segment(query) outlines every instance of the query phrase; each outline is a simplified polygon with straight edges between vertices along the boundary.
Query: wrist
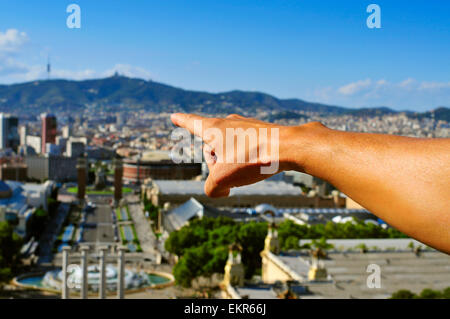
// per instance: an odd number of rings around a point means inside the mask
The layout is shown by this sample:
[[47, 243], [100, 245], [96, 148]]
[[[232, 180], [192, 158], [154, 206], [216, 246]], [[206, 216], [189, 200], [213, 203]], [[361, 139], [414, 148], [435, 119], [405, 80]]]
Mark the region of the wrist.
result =
[[330, 129], [318, 122], [312, 122], [299, 126], [284, 127], [280, 136], [280, 167], [283, 170], [293, 170], [302, 172], [306, 172], [310, 171], [311, 164], [313, 164], [314, 158], [317, 154], [322, 153], [327, 146], [327, 142], [329, 139], [329, 135]]

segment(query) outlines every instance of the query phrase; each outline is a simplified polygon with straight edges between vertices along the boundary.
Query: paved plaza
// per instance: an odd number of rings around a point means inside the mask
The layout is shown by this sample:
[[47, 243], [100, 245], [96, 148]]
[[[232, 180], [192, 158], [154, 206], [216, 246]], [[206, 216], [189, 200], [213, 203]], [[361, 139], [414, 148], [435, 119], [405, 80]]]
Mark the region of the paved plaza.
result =
[[[401, 252], [369, 253], [365, 254], [359, 253], [340, 253], [330, 254], [330, 258], [324, 262], [328, 272], [332, 277], [335, 282], [334, 284], [308, 284], [309, 290], [314, 294], [309, 297], [314, 298], [386, 298], [391, 297], [392, 293], [401, 289], [406, 289], [418, 294], [425, 288], [440, 290], [450, 287], [450, 256], [436, 251], [422, 253], [420, 257], [411, 252]], [[381, 288], [368, 288], [367, 283], [367, 278], [373, 272], [367, 272], [367, 267], [371, 264], [375, 264], [379, 266], [381, 271]]]

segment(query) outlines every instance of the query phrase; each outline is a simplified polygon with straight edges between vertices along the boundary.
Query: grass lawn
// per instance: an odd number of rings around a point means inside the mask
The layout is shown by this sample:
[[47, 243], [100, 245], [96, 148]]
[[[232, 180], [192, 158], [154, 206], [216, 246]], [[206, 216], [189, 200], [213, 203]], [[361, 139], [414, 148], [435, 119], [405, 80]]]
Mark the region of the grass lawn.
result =
[[[88, 187], [86, 191], [86, 194], [91, 195], [113, 195], [114, 191], [113, 189], [97, 190], [94, 189], [90, 187]], [[78, 190], [78, 187], [69, 187], [71, 188], [67, 188], [68, 193], [77, 194]], [[132, 191], [132, 189], [128, 187], [123, 187], [122, 189], [122, 193], [124, 194], [131, 193]]]
[[117, 220], [120, 221], [122, 220], [121, 211], [120, 213], [120, 208], [116, 208], [116, 212]]
[[127, 214], [129, 220], [132, 220], [129, 210], [128, 205], [125, 206], [125, 207]]
[[121, 226], [120, 225], [119, 230], [121, 238], [121, 242], [126, 243], [124, 244], [128, 243], [128, 242], [125, 237], [124, 230], [123, 232], [123, 227]]

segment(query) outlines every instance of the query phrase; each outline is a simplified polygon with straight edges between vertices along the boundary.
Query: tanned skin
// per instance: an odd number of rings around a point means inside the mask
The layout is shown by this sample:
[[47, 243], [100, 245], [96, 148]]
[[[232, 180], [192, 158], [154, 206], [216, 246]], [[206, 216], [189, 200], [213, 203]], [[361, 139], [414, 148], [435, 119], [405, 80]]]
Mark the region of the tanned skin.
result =
[[[330, 129], [317, 122], [313, 122], [299, 126], [281, 126], [233, 114], [224, 119], [216, 118], [207, 118], [191, 114], [175, 113], [171, 118], [173, 123], [201, 137], [205, 141], [204, 153], [206, 158], [211, 158], [211, 153], [217, 157], [219, 144], [214, 136], [205, 137], [203, 133], [207, 128], [219, 128], [225, 137], [226, 128], [257, 128], [279, 129], [279, 172], [286, 170], [294, 170], [312, 175], [327, 181], [351, 198], [386, 222], [409, 236], [450, 255], [450, 139], [439, 139], [417, 138], [380, 134], [346, 132]], [[208, 163], [210, 173], [205, 185], [205, 193], [211, 197], [227, 197], [231, 188], [251, 184], [267, 178], [272, 175], [261, 174], [260, 168], [277, 159], [265, 158], [258, 158], [257, 163], [228, 163], [224, 160], [220, 161], [216, 158]], [[194, 132], [194, 120], [202, 120], [202, 132]], [[258, 150], [263, 146], [270, 150], [270, 133], [266, 145], [258, 145]], [[249, 147], [234, 152], [249, 152]]]

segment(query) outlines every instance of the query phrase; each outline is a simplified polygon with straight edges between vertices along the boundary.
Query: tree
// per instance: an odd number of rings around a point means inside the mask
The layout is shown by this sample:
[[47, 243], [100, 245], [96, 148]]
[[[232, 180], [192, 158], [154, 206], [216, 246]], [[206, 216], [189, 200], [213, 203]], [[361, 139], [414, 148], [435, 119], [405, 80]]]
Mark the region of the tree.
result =
[[27, 235], [27, 236], [31, 237], [30, 238], [34, 236], [37, 240], [43, 232], [47, 224], [49, 217], [47, 212], [41, 207], [39, 207], [34, 211], [32, 216], [30, 217], [29, 226], [29, 231]]
[[322, 258], [326, 258], [327, 254], [327, 250], [331, 249], [335, 246], [327, 242], [325, 237], [321, 237], [320, 240], [312, 240], [311, 247], [312, 247], [311, 251], [311, 255], [318, 258], [318, 259]]
[[368, 252], [368, 248], [367, 245], [363, 244], [365, 243], [361, 243], [359, 244], [354, 248], [360, 249], [358, 250], [362, 253], [366, 253]]
[[219, 247], [211, 251], [206, 244], [200, 246], [187, 249], [185, 253], [174, 267], [173, 272], [175, 277], [176, 283], [184, 287], [190, 287], [193, 279], [200, 276], [210, 276], [215, 273], [219, 273], [223, 272], [227, 258], [227, 251], [226, 247]]
[[299, 243], [299, 239], [296, 237], [294, 236], [290, 236], [286, 238], [283, 243], [283, 248], [286, 250], [295, 249], [293, 250], [300, 249]]
[[323, 237], [327, 239], [351, 239], [374, 238], [404, 238], [407, 236], [393, 228], [385, 229], [380, 226], [375, 225], [371, 223], [367, 224], [359, 220], [355, 220], [344, 223], [337, 223], [329, 222], [325, 225], [321, 224], [311, 225], [300, 225], [296, 224], [290, 220], [286, 220], [279, 225], [278, 232], [281, 250], [297, 249], [298, 240], [303, 239], [319, 239]]
[[447, 288], [443, 290], [442, 294], [442, 298], [446, 299], [450, 299], [450, 287], [447, 287]]
[[[227, 257], [227, 247], [231, 244], [239, 244], [243, 249], [241, 253], [246, 278], [251, 278], [261, 267], [260, 253], [264, 248], [264, 240], [267, 234], [267, 222], [252, 222], [248, 223], [236, 222], [230, 218], [223, 217], [213, 218], [204, 217], [202, 218], [195, 218], [187, 225], [178, 230], [171, 233], [165, 243], [165, 247], [167, 251], [180, 257], [173, 271], [177, 283], [185, 287], [190, 286], [192, 279], [201, 276], [209, 276], [216, 272], [223, 273]], [[298, 225], [288, 219], [280, 224], [277, 231], [281, 250], [296, 249], [311, 249], [311, 253], [319, 258], [326, 258], [326, 251], [334, 247], [326, 241], [330, 238], [368, 238], [372, 236], [379, 238], [386, 238], [403, 235], [401, 233], [389, 232], [381, 227], [359, 221], [353, 221], [342, 224], [332, 223], [312, 225]], [[299, 239], [313, 239], [312, 244], [299, 246]]]
[[193, 219], [190, 223], [179, 230], [171, 233], [165, 244], [166, 250], [180, 257], [179, 261], [175, 266], [173, 272], [177, 283], [185, 287], [190, 286], [192, 279], [201, 276], [210, 276], [216, 273], [223, 273], [228, 254], [228, 246], [235, 243], [240, 244], [243, 248], [242, 253], [242, 260], [247, 278], [251, 278], [261, 266], [261, 259], [259, 255], [264, 247], [264, 242], [267, 232], [267, 224], [254, 222], [246, 223], [238, 223], [231, 219], [223, 217], [215, 218], [209, 218], [205, 217], [201, 219]]
[[433, 290], [429, 288], [425, 288], [427, 289], [423, 289], [419, 296], [420, 299], [440, 299], [442, 296], [441, 292], [437, 290]]
[[20, 250], [22, 246], [22, 239], [14, 232], [13, 227], [6, 222], [0, 222], [0, 282], [3, 282], [9, 280], [15, 268], [18, 264], [20, 260]]
[[242, 254], [242, 261], [244, 266], [245, 274], [245, 278], [250, 278], [255, 274], [255, 270], [261, 268], [261, 260], [260, 253], [264, 248], [264, 240], [267, 235], [268, 226], [267, 223], [261, 223], [252, 222], [245, 224], [241, 224], [238, 233], [238, 243], [243, 247]]
[[390, 298], [391, 299], [412, 299], [417, 298], [417, 295], [408, 290], [402, 289], [403, 290], [398, 290], [398, 291], [393, 293]]
[[450, 287], [447, 287], [447, 288], [441, 291], [428, 288], [423, 289], [419, 295], [417, 295], [408, 290], [400, 290], [396, 292], [394, 292], [390, 298], [391, 299], [450, 299]]
[[6, 267], [4, 268], [0, 268], [0, 288], [2, 284], [2, 283], [7, 282], [12, 277], [12, 273], [10, 268]]

